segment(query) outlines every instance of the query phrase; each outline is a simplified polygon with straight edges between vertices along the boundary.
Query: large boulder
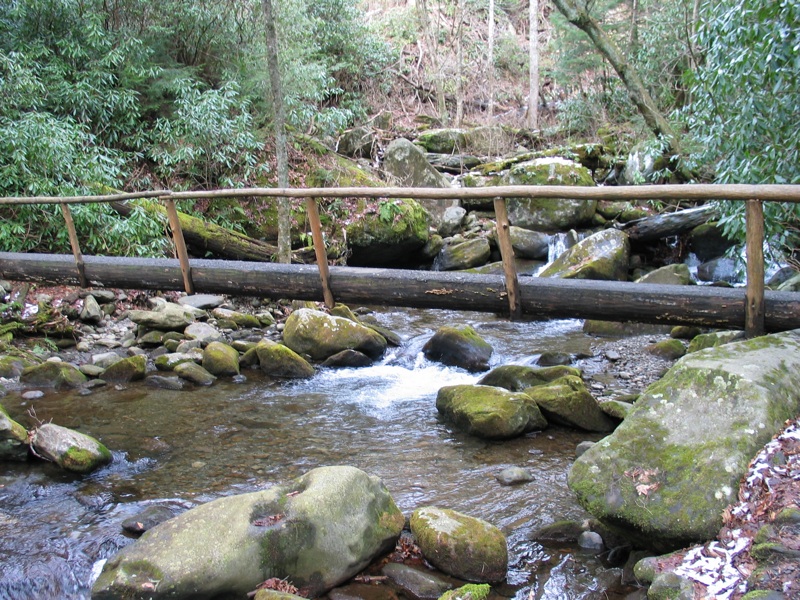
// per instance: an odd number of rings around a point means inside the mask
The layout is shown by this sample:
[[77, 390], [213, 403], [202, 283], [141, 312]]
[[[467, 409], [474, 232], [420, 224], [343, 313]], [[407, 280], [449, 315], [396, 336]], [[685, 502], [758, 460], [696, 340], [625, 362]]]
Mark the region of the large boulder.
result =
[[350, 222], [346, 229], [348, 247], [351, 253], [347, 264], [355, 266], [374, 266], [403, 265], [407, 263], [412, 255], [427, 243], [429, 236], [429, 214], [419, 202], [410, 199], [380, 200], [376, 210], [365, 213]]
[[530, 431], [545, 429], [547, 422], [533, 400], [525, 394], [517, 392], [511, 392], [502, 388], [477, 385], [456, 385], [441, 388], [437, 394], [436, 407], [439, 412], [469, 434], [488, 439], [509, 439]]
[[36, 427], [31, 436], [31, 447], [35, 454], [55, 463], [64, 469], [80, 473], [88, 473], [102, 466], [112, 462], [112, 455], [106, 447], [94, 438], [67, 428], [49, 423]]
[[460, 367], [472, 372], [488, 370], [493, 349], [491, 345], [478, 335], [472, 327], [468, 326], [460, 328], [448, 326], [443, 326], [423, 345], [423, 354], [430, 360], [441, 362], [446, 365]]
[[298, 354], [310, 356], [313, 360], [323, 360], [345, 349], [357, 350], [372, 358], [379, 358], [387, 348], [386, 339], [372, 329], [346, 318], [329, 315], [320, 311], [309, 309], [300, 309], [293, 312], [286, 321], [283, 333], [284, 344]]
[[[590, 221], [596, 209], [596, 201], [592, 200], [546, 198], [527, 199], [522, 197], [508, 200], [508, 217], [512, 225], [534, 230], [549, 231], [561, 231], [577, 227]], [[519, 185], [542, 186], [552, 185], [565, 186], [595, 186], [589, 170], [575, 162], [554, 156], [553, 158], [541, 158], [519, 163], [511, 167], [500, 179], [499, 185]]]
[[615, 229], [607, 229], [592, 235], [579, 242], [561, 255], [549, 266], [540, 273], [540, 277], [556, 277], [570, 279], [614, 280], [623, 281], [627, 280], [630, 246], [627, 234]]
[[25, 460], [28, 453], [28, 432], [22, 425], [11, 419], [4, 407], [0, 404], [0, 459], [5, 460]]
[[25, 368], [20, 376], [20, 382], [29, 386], [46, 387], [58, 389], [77, 388], [83, 385], [87, 380], [86, 376], [76, 367], [72, 364], [60, 361], [46, 361], [43, 363]]
[[586, 387], [582, 379], [573, 375], [567, 375], [549, 383], [525, 389], [525, 394], [529, 395], [549, 421], [561, 425], [590, 431], [605, 432], [612, 431], [616, 424], [601, 409], [598, 403]]
[[749, 461], [782, 426], [787, 419], [796, 417], [800, 409], [800, 329], [699, 351], [680, 359], [661, 380], [652, 385], [639, 397], [632, 411], [614, 433], [597, 443], [576, 461], [569, 474], [569, 486], [576, 494], [579, 502], [596, 517], [657, 550], [668, 550], [714, 538], [721, 527], [726, 506], [735, 501], [740, 479], [747, 472]]
[[505, 579], [508, 565], [508, 553], [506, 539], [500, 530], [486, 521], [465, 515], [452, 510], [430, 506], [416, 509], [410, 519], [411, 530], [425, 558], [441, 571], [464, 580], [476, 582], [498, 582]]
[[484, 265], [489, 259], [491, 252], [490, 244], [486, 238], [476, 238], [469, 240], [460, 242], [460, 243], [449, 244], [443, 247], [433, 264], [434, 270], [440, 271], [469, 269], [478, 266]]
[[466, 132], [462, 129], [448, 128], [426, 130], [420, 133], [414, 143], [424, 148], [427, 152], [447, 154], [460, 153], [465, 149], [466, 143]]
[[287, 580], [316, 597], [358, 573], [377, 556], [393, 547], [403, 527], [404, 518], [381, 481], [353, 467], [338, 466], [315, 469], [290, 483], [251, 493], [225, 497], [190, 510], [149, 530], [137, 541], [109, 560], [93, 587], [92, 596], [95, 600], [115, 600], [119, 598], [185, 599], [200, 600], [224, 595], [242, 597], [266, 579], [274, 577]]

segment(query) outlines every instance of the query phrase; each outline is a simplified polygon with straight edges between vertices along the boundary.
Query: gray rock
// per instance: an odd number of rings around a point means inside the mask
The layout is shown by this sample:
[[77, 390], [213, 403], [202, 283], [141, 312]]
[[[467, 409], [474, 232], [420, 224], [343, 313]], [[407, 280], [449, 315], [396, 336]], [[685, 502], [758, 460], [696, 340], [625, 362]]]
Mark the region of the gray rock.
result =
[[576, 447], [576, 458], [579, 457], [592, 447], [596, 442], [590, 441], [581, 441]]
[[614, 229], [607, 229], [592, 235], [579, 242], [561, 255], [549, 266], [540, 273], [540, 277], [557, 277], [571, 279], [617, 280], [622, 281], [627, 280], [628, 264], [630, 249], [627, 233]]
[[591, 531], [583, 531], [578, 538], [578, 545], [583, 549], [595, 552], [601, 552], [606, 548], [602, 537], [598, 533]]
[[442, 220], [439, 226], [438, 231], [442, 237], [449, 237], [460, 231], [463, 222], [467, 212], [465, 209], [460, 206], [451, 206], [446, 209], [443, 214]]
[[195, 312], [191, 307], [183, 306], [173, 303], [163, 302], [158, 304], [157, 309], [152, 311], [132, 310], [127, 311], [127, 316], [136, 324], [149, 328], [167, 331], [182, 331], [195, 320]]
[[320, 311], [305, 309], [300, 309], [293, 312], [286, 321], [283, 333], [284, 344], [296, 353], [307, 355], [316, 360], [323, 360], [343, 350], [350, 349], [356, 350], [374, 359], [382, 355], [387, 346], [386, 338], [371, 329], [346, 318], [329, 315]]
[[32, 400], [41, 398], [45, 395], [43, 391], [39, 390], [31, 390], [22, 392], [21, 397], [26, 400]]
[[100, 323], [105, 315], [94, 296], [88, 295], [84, 300], [84, 304], [79, 317], [81, 321], [91, 324], [96, 324]]
[[147, 360], [146, 356], [142, 355], [136, 355], [124, 359], [113, 364], [106, 369], [102, 375], [103, 379], [113, 382], [125, 382], [136, 381], [144, 379], [146, 374]]
[[437, 576], [429, 571], [424, 571], [399, 563], [388, 563], [382, 568], [381, 573], [412, 597], [421, 600], [436, 600], [444, 593], [454, 587], [451, 583]]
[[432, 153], [449, 154], [460, 153], [466, 148], [466, 130], [453, 128], [441, 128], [439, 129], [430, 129], [420, 133], [414, 143], [423, 147], [427, 151]]
[[145, 384], [150, 387], [175, 391], [179, 391], [184, 389], [184, 383], [180, 378], [174, 377], [168, 377], [160, 375], [151, 375], [146, 377]]
[[[217, 308], [212, 311], [213, 316], [218, 319], [224, 319], [234, 323], [241, 328], [261, 328], [261, 323], [258, 318], [252, 315], [236, 311], [223, 308]], [[188, 333], [186, 337], [191, 337]]]
[[357, 127], [344, 131], [339, 138], [336, 149], [338, 153], [351, 158], [368, 158], [372, 156], [373, 149], [375, 148], [375, 131], [368, 127]]
[[544, 367], [540, 368], [520, 365], [503, 365], [493, 369], [477, 382], [480, 385], [493, 386], [519, 392], [538, 385], [544, 385], [567, 375], [581, 377], [581, 370], [575, 367], [563, 366]]
[[181, 362], [174, 367], [174, 371], [179, 377], [197, 385], [206, 386], [212, 385], [217, 378], [201, 366], [193, 361]]
[[661, 284], [666, 285], [688, 285], [693, 283], [689, 267], [683, 263], [668, 265], [655, 270], [637, 279], [635, 283]]
[[549, 245], [551, 236], [547, 234], [515, 226], [509, 227], [509, 234], [512, 246], [516, 257], [531, 259], [546, 259], [548, 256]]
[[373, 360], [362, 353], [357, 351], [348, 349], [340, 352], [326, 359], [322, 364], [323, 367], [344, 368], [357, 368], [369, 366], [373, 364]]
[[207, 323], [196, 322], [187, 326], [183, 331], [184, 334], [188, 340], [199, 342], [202, 346], [213, 342], [219, 342], [224, 341], [224, 336], [217, 328]]
[[205, 294], [194, 294], [196, 295], [185, 296], [178, 299], [177, 303], [181, 305], [203, 310], [216, 308], [225, 302], [224, 296]]
[[44, 387], [48, 387], [57, 389], [78, 388], [86, 382], [86, 376], [78, 370], [78, 368], [71, 364], [63, 362], [57, 362], [47, 361], [39, 365], [27, 367], [23, 370], [20, 376], [20, 382], [29, 386]]
[[690, 579], [679, 576], [674, 573], [669, 572], [657, 575], [653, 581], [648, 591], [648, 600], [694, 600], [696, 597], [694, 593], [693, 583]]
[[103, 369], [107, 368], [124, 358], [115, 352], [106, 352], [103, 353], [92, 355], [91, 360], [91, 364]]
[[57, 464], [64, 469], [80, 473], [87, 473], [112, 462], [112, 455], [105, 446], [95, 439], [87, 435], [53, 424], [49, 423], [40, 426], [34, 430], [31, 439], [31, 446], [36, 454]]
[[124, 520], [121, 525], [122, 529], [130, 533], [137, 534], [141, 534], [157, 525], [174, 517], [175, 513], [172, 509], [166, 506], [151, 505], [135, 515]]
[[491, 345], [478, 335], [472, 327], [468, 326], [460, 328], [445, 326], [438, 329], [434, 335], [427, 341], [422, 350], [425, 356], [430, 360], [441, 362], [446, 365], [460, 367], [472, 372], [488, 370], [489, 366], [488, 362], [493, 352]]
[[192, 362], [195, 363], [202, 361], [202, 351], [198, 354], [186, 353], [168, 353], [155, 357], [154, 364], [159, 371], [174, 371], [179, 364]]
[[615, 423], [601, 409], [599, 405], [580, 378], [568, 375], [547, 384], [529, 388], [524, 392], [532, 398], [549, 422], [590, 431], [606, 432], [615, 430]]
[[431, 506], [415, 510], [410, 519], [411, 530], [426, 559], [443, 572], [467, 581], [480, 582], [497, 582], [505, 579], [508, 565], [508, 553], [506, 539], [500, 530], [485, 521], [450, 510]]
[[543, 367], [561, 366], [565, 366], [572, 363], [572, 356], [568, 353], [556, 351], [547, 351], [542, 353], [537, 360], [536, 364]]
[[251, 493], [225, 497], [190, 510], [151, 529], [108, 561], [92, 589], [92, 599], [104, 600], [139, 596], [143, 584], [153, 585], [146, 597], [154, 599], [168, 598], [177, 600], [222, 595], [243, 596], [264, 580], [266, 574], [278, 574], [316, 597], [358, 573], [376, 557], [394, 546], [404, 523], [403, 517], [380, 480], [352, 467], [316, 468], [291, 483]]
[[600, 441], [574, 463], [568, 481], [579, 502], [597, 518], [658, 549], [669, 550], [714, 538], [722, 525], [722, 514], [727, 505], [735, 501], [741, 477], [747, 472], [749, 461], [782, 426], [785, 420], [795, 417], [800, 410], [800, 387], [796, 375], [800, 367], [800, 331], [795, 330], [699, 351], [681, 358], [661, 380], [650, 386], [638, 399], [633, 410], [614, 433]]

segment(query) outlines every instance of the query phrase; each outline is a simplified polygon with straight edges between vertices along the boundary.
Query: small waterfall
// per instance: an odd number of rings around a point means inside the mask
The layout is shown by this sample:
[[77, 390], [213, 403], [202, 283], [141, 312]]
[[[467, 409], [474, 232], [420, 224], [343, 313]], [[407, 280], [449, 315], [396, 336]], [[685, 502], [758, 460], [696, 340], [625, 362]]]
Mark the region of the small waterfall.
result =
[[556, 233], [551, 236], [548, 248], [548, 253], [547, 264], [554, 262], [560, 255], [585, 237], [585, 235], [579, 233], [573, 229], [564, 233]]

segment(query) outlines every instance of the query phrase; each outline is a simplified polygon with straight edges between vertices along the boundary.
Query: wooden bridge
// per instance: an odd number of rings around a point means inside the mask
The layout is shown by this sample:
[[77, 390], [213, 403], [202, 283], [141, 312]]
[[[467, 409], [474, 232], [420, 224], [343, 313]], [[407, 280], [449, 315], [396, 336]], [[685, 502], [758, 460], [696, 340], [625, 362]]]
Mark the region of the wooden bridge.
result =
[[[187, 291], [324, 301], [329, 307], [336, 301], [377, 305], [502, 312], [509, 312], [512, 318], [579, 318], [666, 324], [691, 324], [722, 328], [744, 328], [749, 336], [775, 331], [800, 328], [800, 294], [764, 290], [763, 225], [763, 201], [800, 202], [800, 185], [666, 185], [619, 187], [519, 186], [455, 189], [399, 188], [259, 188], [190, 192], [155, 191], [136, 194], [58, 198], [52, 197], [0, 198], [0, 205], [48, 203], [61, 205], [72, 243], [73, 256], [0, 252], [0, 276], [7, 279], [75, 285]], [[735, 200], [747, 203], [747, 289], [730, 289], [700, 286], [677, 286], [516, 276], [504, 199], [541, 197], [592, 200]], [[493, 199], [497, 220], [498, 240], [504, 266], [504, 276], [370, 268], [328, 267], [315, 199], [320, 197], [403, 198], [451, 200], [458, 199]], [[317, 266], [218, 260], [189, 259], [174, 201], [253, 196], [306, 198], [317, 260]], [[154, 259], [82, 256], [68, 206], [73, 203], [116, 202], [139, 198], [155, 198], [165, 203], [178, 259]]]

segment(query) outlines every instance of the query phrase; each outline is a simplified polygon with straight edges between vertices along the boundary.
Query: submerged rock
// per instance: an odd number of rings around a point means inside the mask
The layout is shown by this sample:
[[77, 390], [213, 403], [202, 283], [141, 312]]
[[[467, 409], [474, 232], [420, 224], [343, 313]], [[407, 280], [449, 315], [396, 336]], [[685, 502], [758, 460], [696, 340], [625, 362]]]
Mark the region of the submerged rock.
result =
[[94, 600], [115, 600], [119, 598], [196, 599], [227, 595], [243, 596], [269, 577], [288, 579], [296, 586], [306, 588], [315, 598], [358, 573], [377, 556], [391, 548], [402, 530], [404, 518], [380, 480], [352, 467], [338, 466], [315, 469], [288, 484], [275, 486], [267, 490], [221, 498], [190, 510], [149, 530], [137, 541], [109, 560], [92, 589]]
[[31, 447], [36, 454], [55, 463], [64, 469], [80, 473], [88, 473], [102, 466], [112, 462], [112, 455], [106, 447], [94, 438], [67, 428], [48, 423], [40, 426], [34, 430], [31, 439]]
[[582, 505], [599, 519], [650, 547], [667, 550], [714, 538], [722, 526], [725, 507], [735, 500], [740, 481], [751, 459], [782, 426], [787, 419], [795, 417], [800, 409], [800, 384], [797, 377], [800, 367], [800, 331], [796, 330], [703, 350], [680, 359], [661, 380], [652, 385], [640, 396], [631, 412], [613, 434], [598, 442], [575, 462], [569, 474], [569, 485]]
[[411, 598], [428, 599], [438, 599], [445, 591], [452, 589], [452, 584], [426, 569], [425, 571], [400, 563], [388, 563], [382, 568], [381, 573], [390, 579], [400, 588], [409, 594]]
[[435, 507], [423, 507], [413, 512], [410, 521], [411, 529], [425, 558], [442, 571], [466, 581], [479, 582], [497, 582], [505, 579], [508, 565], [508, 553], [506, 539], [500, 530], [486, 521], [465, 515], [452, 510]]

